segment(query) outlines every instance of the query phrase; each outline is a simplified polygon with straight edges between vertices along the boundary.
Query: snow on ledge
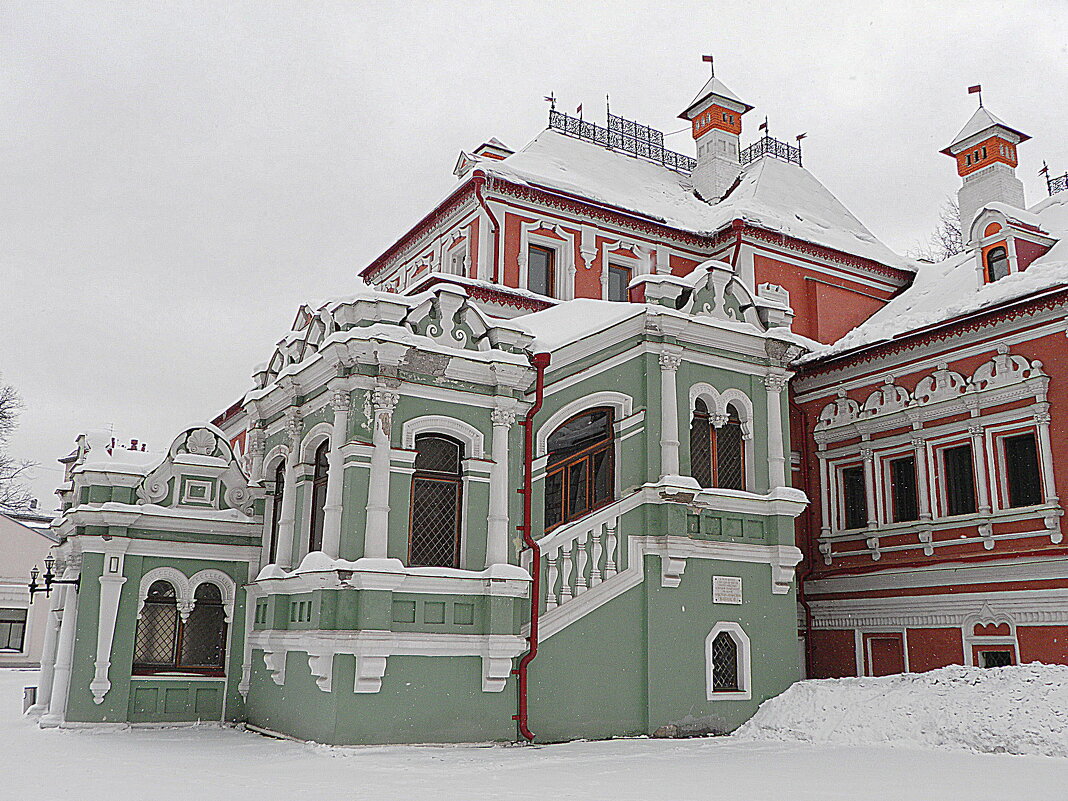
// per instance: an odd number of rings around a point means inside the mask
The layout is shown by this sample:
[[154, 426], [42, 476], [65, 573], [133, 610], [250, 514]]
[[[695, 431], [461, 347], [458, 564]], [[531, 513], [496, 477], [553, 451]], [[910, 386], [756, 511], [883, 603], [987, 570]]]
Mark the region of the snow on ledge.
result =
[[400, 577], [410, 576], [478, 580], [507, 580], [530, 581], [531, 577], [528, 571], [521, 567], [509, 564], [496, 564], [480, 571], [441, 567], [407, 567], [400, 560], [391, 558], [361, 558], [356, 560], [334, 559], [320, 550], [308, 553], [294, 571], [287, 571], [275, 564], [265, 565], [254, 581], [288, 579], [307, 574], [340, 571], [363, 573], [391, 574]]
[[1068, 757], [1068, 666], [1036, 663], [1000, 668], [952, 666], [926, 672], [876, 677], [811, 680], [796, 683], [780, 695], [763, 703], [753, 717], [732, 736], [745, 741], [787, 741], [846, 746], [896, 745], [984, 753], [1025, 754], [1052, 757]]

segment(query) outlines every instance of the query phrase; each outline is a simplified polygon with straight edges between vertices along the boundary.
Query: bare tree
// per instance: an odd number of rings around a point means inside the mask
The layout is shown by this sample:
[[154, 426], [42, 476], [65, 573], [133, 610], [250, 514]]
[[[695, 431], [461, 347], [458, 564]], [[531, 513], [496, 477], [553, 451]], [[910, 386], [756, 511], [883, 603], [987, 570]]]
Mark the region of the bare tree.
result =
[[925, 245], [919, 245], [911, 249], [907, 254], [911, 257], [933, 262], [939, 262], [962, 252], [964, 248], [959, 207], [952, 199], [947, 199], [943, 204], [940, 210], [938, 226]]
[[0, 383], [0, 508], [19, 511], [31, 508], [32, 496], [22, 482], [25, 472], [33, 466], [31, 462], [17, 460], [7, 455], [6, 445], [17, 424], [17, 417], [23, 407], [23, 403], [15, 388], [10, 385]]

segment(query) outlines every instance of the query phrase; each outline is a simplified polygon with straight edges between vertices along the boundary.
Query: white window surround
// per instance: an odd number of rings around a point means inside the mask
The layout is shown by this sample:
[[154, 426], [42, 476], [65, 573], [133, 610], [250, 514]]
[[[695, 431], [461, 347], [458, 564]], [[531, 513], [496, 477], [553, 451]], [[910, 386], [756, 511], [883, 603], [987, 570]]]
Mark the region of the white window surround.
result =
[[711, 415], [719, 415], [723, 420], [729, 413], [729, 406], [734, 408], [740, 420], [743, 436], [743, 459], [745, 471], [745, 481], [746, 491], [756, 492], [756, 460], [754, 450], [753, 428], [754, 414], [752, 401], [746, 393], [736, 388], [729, 388], [721, 391], [707, 383], [700, 382], [694, 384], [689, 388], [686, 427], [688, 433], [693, 416], [696, 400], [700, 399], [704, 401]]
[[232, 620], [236, 589], [236, 584], [231, 577], [222, 571], [215, 569], [205, 569], [189, 577], [174, 567], [162, 566], [151, 570], [144, 574], [140, 582], [138, 607], [136, 617], [140, 619], [149, 590], [153, 583], [160, 580], [166, 581], [174, 587], [178, 609], [183, 620], [187, 619], [195, 603], [195, 590], [200, 584], [207, 583], [215, 584], [219, 588], [223, 603], [226, 623]]
[[[570, 300], [574, 298], [574, 288], [576, 269], [574, 254], [575, 245], [574, 238], [559, 225], [536, 220], [521, 225], [520, 244], [518, 257], [519, 275], [519, 288], [528, 289], [529, 265], [529, 247], [533, 245], [554, 251], [554, 285], [551, 297], [561, 300]], [[551, 231], [561, 238], [546, 236], [536, 232], [543, 229]]]
[[[874, 464], [876, 515], [881, 524], [894, 525], [893, 491], [891, 473], [891, 462], [906, 458], [915, 458], [914, 450], [911, 445], [903, 444], [895, 447], [873, 452]], [[919, 482], [926, 479], [920, 473], [919, 465], [915, 465], [917, 490], [917, 501], [919, 496]]]
[[[831, 522], [831, 530], [836, 533], [848, 531], [853, 532], [865, 529], [845, 529], [845, 509], [844, 482], [842, 478], [842, 471], [847, 468], [854, 467], [863, 467], [863, 460], [858, 453], [836, 459], [827, 459], [828, 474], [831, 478], [831, 485], [829, 495], [831, 503], [828, 512], [828, 518]], [[865, 476], [865, 490], [866, 496], [874, 490], [869, 485]]]
[[872, 639], [876, 639], [881, 635], [889, 636], [900, 635], [902, 646], [903, 661], [905, 672], [909, 672], [909, 656], [907, 627], [901, 626], [860, 626], [854, 629], [856, 662], [855, 667], [857, 676], [872, 676], [871, 669], [872, 658], [871, 645]]
[[613, 411], [614, 423], [617, 424], [632, 415], [634, 402], [630, 395], [613, 391], [603, 391], [590, 394], [564, 405], [539, 426], [535, 435], [535, 458], [547, 456], [547, 440], [563, 423], [584, 411], [599, 407], [610, 407]]
[[[631, 281], [639, 276], [649, 273], [649, 260], [643, 257], [641, 249], [632, 243], [621, 240], [611, 242], [602, 242], [600, 250], [601, 255], [600, 266], [601, 299], [607, 299], [609, 272], [609, 265], [614, 264], [631, 269]], [[635, 256], [629, 256], [615, 252], [622, 249], [631, 251]]]
[[[964, 650], [964, 665], [969, 666], [974, 666], [974, 646], [991, 650], [1003, 650], [1012, 649], [1015, 663], [1019, 664], [1019, 647], [1017, 635], [1016, 623], [1009, 615], [1002, 613], [995, 613], [985, 604], [979, 613], [966, 617], [962, 622], [961, 627]], [[988, 636], [980, 635], [975, 635], [974, 630], [977, 625], [992, 625], [999, 626], [1007, 623], [1009, 627], [1009, 634]]]
[[[751, 658], [750, 640], [739, 623], [726, 621], [728, 622], [717, 622], [705, 639], [704, 649], [705, 655], [706, 696], [708, 701], [725, 701], [748, 700], [752, 699]], [[735, 642], [737, 649], [739, 691], [713, 691], [713, 672], [712, 645], [717, 636], [725, 631]]]
[[987, 465], [997, 465], [990, 479], [990, 501], [994, 511], [1014, 509], [1009, 505], [1008, 474], [1004, 451], [1004, 439], [1011, 437], [1030, 434], [1035, 438], [1036, 452], [1039, 470], [1038, 479], [1044, 500], [1049, 495], [1042, 473], [1042, 461], [1044, 456], [1040, 438], [1033, 419], [1028, 418], [1012, 423], [986, 427], [984, 431], [984, 443], [987, 453]]
[[450, 437], [462, 442], [465, 447], [465, 458], [485, 459], [484, 435], [473, 426], [459, 419], [442, 415], [425, 415], [407, 420], [402, 425], [402, 447], [407, 450], [415, 450], [415, 437], [420, 434], [435, 433]]

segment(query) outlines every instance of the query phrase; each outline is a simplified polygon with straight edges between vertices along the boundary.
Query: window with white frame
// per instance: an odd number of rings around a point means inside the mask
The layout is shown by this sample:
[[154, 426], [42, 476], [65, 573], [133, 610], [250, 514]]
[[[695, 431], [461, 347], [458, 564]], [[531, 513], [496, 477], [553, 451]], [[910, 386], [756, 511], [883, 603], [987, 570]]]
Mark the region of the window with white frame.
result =
[[606, 299], [611, 301], [624, 302], [629, 299], [629, 285], [632, 278], [632, 268], [616, 263], [609, 263], [607, 271]]
[[708, 700], [749, 700], [752, 694], [751, 677], [751, 656], [749, 639], [740, 625], [734, 622], [721, 622], [716, 624], [707, 636], [705, 642], [706, 674], [706, 696]]
[[446, 268], [448, 273], [455, 275], [462, 276], [467, 276], [467, 255], [466, 240], [461, 240], [459, 244], [447, 253]]
[[1008, 508], [1016, 508], [1040, 504], [1043, 500], [1043, 490], [1037, 442], [1034, 432], [1022, 432], [997, 437], [999, 466], [1000, 466], [1003, 505]]
[[919, 518], [916, 467], [914, 454], [900, 454], [884, 459], [885, 498], [888, 521], [893, 522], [908, 522]]
[[950, 516], [973, 514], [977, 511], [975, 472], [972, 447], [970, 443], [960, 443], [940, 447], [937, 451], [937, 459], [940, 483], [940, 499], [945, 515]]
[[26, 608], [6, 608], [0, 610], [0, 652], [20, 652], [24, 650], [27, 613]]
[[552, 248], [532, 244], [528, 246], [527, 263], [527, 289], [541, 295], [552, 297], [556, 296], [556, 251]]
[[837, 497], [839, 513], [838, 520], [838, 528], [842, 530], [859, 529], [867, 526], [867, 487], [863, 464], [840, 465], [837, 470]]

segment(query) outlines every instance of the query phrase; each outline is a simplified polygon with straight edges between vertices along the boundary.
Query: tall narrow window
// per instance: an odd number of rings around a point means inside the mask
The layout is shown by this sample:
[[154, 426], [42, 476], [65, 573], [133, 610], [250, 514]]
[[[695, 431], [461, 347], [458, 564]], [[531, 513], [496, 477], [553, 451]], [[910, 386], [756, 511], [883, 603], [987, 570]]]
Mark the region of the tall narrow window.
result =
[[974, 513], [976, 509], [975, 479], [971, 445], [962, 445], [942, 450], [947, 509], [948, 516]]
[[0, 609], [0, 652], [10, 651], [21, 652], [24, 646], [24, 638], [27, 615], [27, 610], [23, 608]]
[[582, 413], [565, 423], [550, 436], [547, 443], [549, 454], [546, 478], [545, 503], [545, 530], [580, 517], [589, 511], [610, 502], [614, 496], [614, 466], [612, 413], [610, 409], [601, 408]]
[[843, 468], [840, 473], [842, 484], [842, 498], [844, 513], [844, 529], [850, 529], [864, 528], [867, 524], [866, 483], [863, 467], [858, 465]]
[[137, 624], [134, 649], [133, 670], [134, 674], [145, 674], [176, 668], [179, 621], [175, 588], [169, 582], [160, 580], [153, 583], [150, 587]]
[[322, 549], [326, 494], [328, 480], [329, 464], [328, 456], [329, 450], [329, 440], [324, 440], [315, 451], [312, 490], [312, 503], [309, 536], [309, 551], [318, 551]]
[[607, 278], [607, 299], [611, 301], [626, 302], [629, 298], [629, 293], [628, 289], [631, 278], [631, 272], [630, 268], [614, 264], [609, 264]]
[[1008, 506], [1017, 507], [1034, 505], [1042, 502], [1042, 489], [1035, 434], [1029, 433], [1021, 435], [1003, 438], [1004, 458], [1008, 496]]
[[721, 631], [714, 639], [711, 646], [712, 678], [712, 692], [736, 692], [740, 690], [739, 680], [738, 645], [732, 636], [727, 631]]
[[225, 613], [221, 591], [215, 584], [203, 583], [196, 588], [194, 595], [194, 606], [186, 621], [181, 626], [181, 648], [179, 664], [184, 668], [200, 671], [221, 671], [225, 663], [226, 628]]
[[914, 457], [910, 456], [889, 461], [890, 483], [892, 500], [893, 522], [904, 522], [918, 520], [917, 481]]
[[1009, 266], [1006, 248], [999, 245], [987, 252], [986, 259], [986, 274], [988, 283], [994, 282], [1008, 275], [1009, 270]]
[[744, 439], [741, 421], [733, 405], [729, 405], [726, 420], [719, 428], [715, 427], [705, 402], [699, 398], [695, 402], [690, 431], [691, 474], [701, 486], [707, 488], [716, 487], [741, 490], [745, 490]]
[[274, 564], [276, 559], [281, 516], [282, 512], [283, 498], [285, 490], [285, 476], [286, 468], [284, 460], [280, 460], [274, 472], [274, 485], [271, 509], [272, 509], [268, 548], [268, 563]]
[[555, 251], [549, 248], [531, 245], [528, 251], [528, 267], [527, 288], [533, 292], [550, 297], [554, 296], [555, 278]]
[[426, 434], [415, 437], [416, 454], [410, 504], [409, 566], [459, 567], [462, 499], [462, 469], [463, 449], [460, 443], [450, 438], [434, 434]]

